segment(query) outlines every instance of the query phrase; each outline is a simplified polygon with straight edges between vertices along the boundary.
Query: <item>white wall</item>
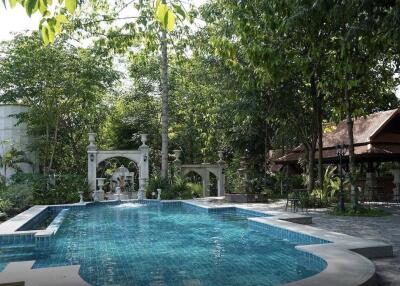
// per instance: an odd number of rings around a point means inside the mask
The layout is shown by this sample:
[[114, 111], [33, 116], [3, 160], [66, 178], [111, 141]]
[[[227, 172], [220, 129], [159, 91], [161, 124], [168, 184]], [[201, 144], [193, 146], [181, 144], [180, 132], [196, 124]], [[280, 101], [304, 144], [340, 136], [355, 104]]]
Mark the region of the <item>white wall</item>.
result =
[[[36, 161], [35, 154], [30, 151], [30, 147], [32, 143], [32, 139], [27, 133], [27, 128], [26, 124], [21, 124], [17, 125], [18, 119], [9, 115], [19, 114], [19, 113], [27, 111], [29, 107], [22, 105], [14, 105], [0, 104], [0, 155], [2, 155], [6, 152], [13, 147], [19, 150], [24, 151], [27, 157], [30, 161], [34, 162]], [[34, 171], [34, 167], [30, 164], [22, 163], [19, 167], [25, 172], [30, 172], [30, 173]], [[7, 177], [9, 177], [15, 173], [15, 170], [8, 168], [7, 171]], [[0, 167], [0, 174], [4, 176], [4, 169]], [[9, 142], [4, 143], [2, 142], [6, 140]]]

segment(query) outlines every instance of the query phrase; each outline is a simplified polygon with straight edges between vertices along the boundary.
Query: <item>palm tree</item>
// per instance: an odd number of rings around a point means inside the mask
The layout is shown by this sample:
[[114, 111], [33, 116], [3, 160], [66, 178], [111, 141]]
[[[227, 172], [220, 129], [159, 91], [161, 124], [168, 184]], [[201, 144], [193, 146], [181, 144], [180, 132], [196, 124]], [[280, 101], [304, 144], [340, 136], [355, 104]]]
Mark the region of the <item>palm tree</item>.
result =
[[12, 147], [11, 149], [6, 152], [2, 155], [0, 155], [0, 168], [3, 168], [3, 173], [6, 181], [7, 177], [7, 168], [12, 168], [16, 170], [16, 171], [20, 171], [21, 169], [19, 165], [17, 164], [21, 163], [25, 163], [29, 161], [25, 158], [25, 153], [22, 151], [17, 150], [16, 148]]

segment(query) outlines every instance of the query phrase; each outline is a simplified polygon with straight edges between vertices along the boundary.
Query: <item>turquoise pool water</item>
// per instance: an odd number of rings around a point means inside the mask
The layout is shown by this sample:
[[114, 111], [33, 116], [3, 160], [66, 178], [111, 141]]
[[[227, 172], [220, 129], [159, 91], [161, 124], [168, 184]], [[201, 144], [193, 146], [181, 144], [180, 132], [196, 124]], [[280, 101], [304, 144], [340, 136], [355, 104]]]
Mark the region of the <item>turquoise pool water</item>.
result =
[[80, 209], [71, 209], [67, 212], [63, 222], [48, 249], [38, 249], [31, 245], [21, 245], [16, 249], [2, 249], [0, 253], [0, 266], [12, 261], [35, 260], [34, 268], [81, 264], [80, 275], [84, 280], [93, 285], [157, 285], [190, 286], [205, 285], [209, 286], [226, 285], [276, 285], [302, 279], [317, 274], [327, 266], [323, 260], [295, 249], [295, 243], [275, 237], [269, 232], [253, 226], [245, 218], [254, 214], [229, 210], [216, 213], [209, 213], [184, 205], [147, 205], [128, 203], [129, 204], [93, 206]]

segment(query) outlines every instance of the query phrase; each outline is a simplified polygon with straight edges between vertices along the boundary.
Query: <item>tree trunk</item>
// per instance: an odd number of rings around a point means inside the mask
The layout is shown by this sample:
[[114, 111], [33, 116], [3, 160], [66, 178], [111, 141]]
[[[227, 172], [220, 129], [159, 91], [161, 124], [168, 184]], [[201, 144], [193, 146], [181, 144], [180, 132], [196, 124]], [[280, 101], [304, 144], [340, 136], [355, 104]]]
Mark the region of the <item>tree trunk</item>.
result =
[[345, 87], [345, 91], [346, 109], [347, 132], [348, 133], [349, 143], [348, 149], [349, 155], [349, 170], [352, 175], [355, 170], [355, 165], [354, 144], [353, 123], [352, 115], [350, 98], [349, 94], [348, 89], [349, 88]]
[[269, 121], [265, 120], [265, 132], [264, 149], [264, 175], [266, 178], [268, 171], [269, 173], [269, 166], [270, 162], [269, 153], [269, 141], [268, 122]]
[[323, 139], [322, 122], [323, 117], [322, 114], [322, 95], [318, 92], [316, 75], [314, 71], [311, 77], [311, 91], [314, 104], [314, 113], [315, 113], [313, 125], [315, 126], [316, 130], [316, 134], [318, 141], [318, 163], [317, 167], [318, 171], [318, 187], [322, 189], [323, 187], [323, 163], [322, 165], [323, 157], [323, 144], [322, 137]]
[[314, 188], [315, 186], [315, 146], [315, 142], [313, 142], [309, 148], [308, 157], [308, 169], [309, 174], [308, 175], [309, 179], [307, 188], [310, 193]]
[[324, 182], [323, 163], [323, 128], [322, 124], [323, 119], [322, 112], [322, 96], [319, 96], [318, 113], [318, 178], [319, 186], [322, 190], [324, 187]]
[[57, 121], [55, 128], [54, 135], [54, 143], [52, 145], [52, 149], [50, 155], [50, 159], [48, 167], [48, 171], [50, 171], [52, 169], [53, 165], [54, 157], [56, 149], [57, 142], [58, 136], [58, 125], [59, 127], [58, 118]]
[[350, 176], [351, 190], [352, 204], [354, 209], [356, 209], [358, 204], [358, 196], [357, 189], [354, 184], [355, 168], [355, 164], [354, 143], [353, 124], [352, 111], [351, 102], [348, 87], [348, 78], [346, 74], [344, 93], [346, 105], [346, 111], [347, 131], [349, 140], [348, 144], [349, 160], [349, 170]]
[[[168, 64], [167, 41], [167, 34], [164, 28], [161, 33], [161, 71], [162, 107], [161, 121], [162, 131], [162, 136], [161, 159], [161, 178], [168, 178], [168, 136], [169, 118], [168, 97], [169, 93], [168, 72]], [[166, 4], [166, 0], [163, 0], [162, 3]]]

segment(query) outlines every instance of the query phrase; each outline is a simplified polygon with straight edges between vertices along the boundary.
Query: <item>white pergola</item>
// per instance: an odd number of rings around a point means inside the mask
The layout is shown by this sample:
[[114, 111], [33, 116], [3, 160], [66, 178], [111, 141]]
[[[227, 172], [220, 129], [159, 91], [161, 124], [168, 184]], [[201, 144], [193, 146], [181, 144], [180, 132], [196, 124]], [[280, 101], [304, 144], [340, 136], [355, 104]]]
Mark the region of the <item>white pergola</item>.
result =
[[148, 181], [149, 177], [149, 148], [146, 144], [147, 138], [147, 134], [142, 134], [141, 138], [142, 144], [138, 150], [111, 150], [103, 151], [97, 150], [97, 147], [95, 143], [96, 133], [89, 133], [89, 144], [87, 148], [88, 160], [88, 182], [90, 187], [94, 193], [94, 199], [99, 201], [99, 196], [98, 192], [102, 192], [102, 190], [97, 190], [97, 180], [96, 176], [97, 170], [97, 166], [102, 162], [108, 159], [116, 157], [123, 157], [133, 161], [137, 164], [139, 171], [139, 183], [138, 198], [139, 200], [144, 199], [144, 192], [145, 186]]

